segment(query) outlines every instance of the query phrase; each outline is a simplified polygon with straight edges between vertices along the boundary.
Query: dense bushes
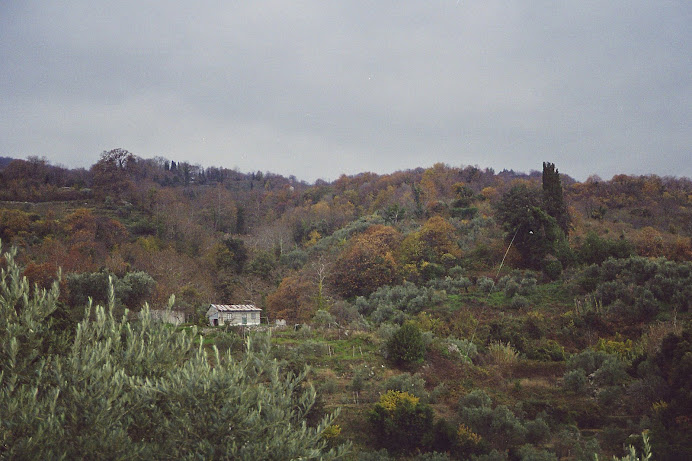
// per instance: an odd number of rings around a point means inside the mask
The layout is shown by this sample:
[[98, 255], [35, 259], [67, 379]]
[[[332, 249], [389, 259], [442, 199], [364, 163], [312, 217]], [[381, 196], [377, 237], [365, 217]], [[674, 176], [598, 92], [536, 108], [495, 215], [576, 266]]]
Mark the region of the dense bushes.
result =
[[335, 231], [330, 235], [322, 238], [314, 245], [310, 247], [311, 252], [318, 252], [327, 250], [332, 246], [346, 240], [353, 235], [365, 231], [371, 227], [377, 225], [381, 225], [385, 223], [385, 220], [381, 217], [376, 215], [370, 216], [362, 217]]
[[674, 262], [663, 259], [653, 260], [641, 257], [631, 257], [626, 259], [607, 259], [601, 266], [591, 265], [582, 270], [578, 278], [580, 286], [584, 291], [593, 293], [596, 298], [600, 300], [605, 307], [609, 307], [612, 314], [618, 318], [630, 321], [644, 321], [652, 319], [663, 307], [686, 312], [692, 303], [692, 262]]
[[[507, 275], [500, 278], [494, 288], [496, 291], [503, 291], [507, 298], [512, 298], [516, 295], [527, 296], [533, 294], [536, 290], [537, 284], [537, 280], [535, 276], [535, 272], [527, 271], [524, 273], [518, 271], [511, 275]], [[483, 284], [489, 284], [485, 280]]]
[[418, 398], [406, 392], [394, 391], [387, 391], [373, 408], [369, 415], [371, 427], [380, 446], [397, 452], [406, 451], [411, 451], [417, 448], [429, 447], [433, 440], [433, 426], [434, 420], [432, 408], [420, 402]]
[[478, 290], [484, 293], [488, 293], [492, 292], [495, 287], [495, 283], [493, 279], [483, 276], [477, 280], [476, 286]]
[[388, 359], [400, 366], [409, 366], [421, 363], [425, 355], [425, 344], [420, 329], [413, 323], [407, 322], [396, 331], [388, 341], [386, 346]]
[[585, 373], [583, 369], [576, 369], [566, 372], [563, 378], [563, 385], [566, 390], [574, 393], [581, 394], [586, 392], [588, 385], [588, 381]]
[[491, 400], [485, 392], [479, 390], [475, 390], [461, 398], [458, 405], [461, 422], [492, 443], [492, 446], [504, 449], [525, 444], [528, 430], [517, 416], [504, 405], [498, 405], [493, 408]]
[[395, 229], [388, 226], [376, 225], [368, 228], [362, 233], [352, 238], [349, 244], [338, 257], [328, 278], [330, 284], [337, 293], [346, 298], [369, 295], [382, 286], [395, 284], [399, 278], [397, 262], [393, 255], [401, 239], [401, 234]]
[[444, 300], [443, 294], [433, 288], [425, 287], [420, 287], [410, 282], [405, 282], [401, 285], [381, 287], [369, 296], [356, 298], [355, 305], [361, 314], [366, 315], [372, 314], [372, 319], [377, 325], [390, 320], [401, 324], [407, 315], [414, 315], [426, 308], [436, 305]]
[[247, 265], [247, 272], [264, 279], [269, 279], [269, 277], [276, 265], [276, 261], [274, 256], [272, 253], [265, 251], [258, 251]]
[[453, 276], [449, 276], [442, 278], [437, 278], [430, 281], [427, 285], [428, 287], [432, 287], [438, 290], [444, 290], [448, 294], [457, 294], [465, 292], [468, 292], [468, 289], [472, 284], [471, 280], [461, 275]]
[[300, 269], [307, 262], [308, 256], [306, 252], [299, 249], [296, 249], [289, 252], [285, 253], [280, 256], [279, 262], [287, 267], [291, 269]]
[[369, 415], [372, 430], [379, 446], [384, 447], [393, 452], [400, 453], [425, 452], [420, 454], [414, 459], [419, 460], [433, 460], [466, 459], [471, 455], [480, 453], [487, 447], [480, 436], [464, 424], [454, 425], [443, 419], [434, 420], [432, 408], [428, 405], [421, 402], [419, 398], [407, 392], [391, 390], [381, 396], [379, 402], [375, 404]]
[[406, 392], [425, 401], [428, 399], [428, 394], [425, 388], [425, 380], [418, 374], [411, 375], [410, 373], [404, 373], [390, 377], [384, 384], [384, 389], [387, 391], [395, 391]]
[[[168, 161], [132, 159], [141, 171], [112, 176], [116, 188], [97, 180], [98, 201], [47, 204], [5, 203], [0, 215], [0, 235], [27, 249], [21, 260], [30, 281], [48, 288], [61, 263], [67, 275], [62, 300], [82, 307], [90, 296], [98, 303], [108, 302], [108, 272], [113, 273], [115, 304], [139, 309], [148, 283], [142, 269], [156, 278], [155, 297], [157, 304], [175, 290], [191, 311], [203, 314], [202, 302], [257, 302], [271, 320], [282, 318], [323, 328], [276, 329], [278, 372], [301, 372], [305, 363], [315, 363], [314, 381], [332, 393], [328, 406], [348, 402], [352, 390], [357, 403], [345, 409], [343, 437], [357, 437], [359, 448], [375, 448], [363, 427], [364, 405], [386, 390], [406, 391], [436, 404], [434, 409], [450, 421], [437, 420], [430, 436], [407, 454], [412, 459], [423, 450], [446, 451], [448, 455], [430, 454], [424, 459], [545, 459], [548, 446], [559, 458], [586, 459], [577, 449], [582, 431], [606, 442], [606, 452], [617, 452], [627, 434], [649, 426], [661, 457], [689, 448], [689, 341], [679, 328], [690, 316], [690, 265], [632, 257], [632, 245], [618, 235], [627, 235], [642, 255], [690, 261], [690, 180], [616, 178], [570, 184], [566, 202], [574, 215], [573, 256], [564, 236], [571, 231], [559, 199], [558, 174], [551, 166], [543, 194], [537, 187], [539, 175], [439, 166], [381, 175], [366, 173], [312, 185], [275, 175], [199, 168]], [[151, 371], [140, 372], [165, 389], [165, 380], [193, 390], [162, 393], [143, 385], [153, 415], [146, 414], [136, 391], [120, 389], [123, 356], [109, 361], [115, 371], [107, 389], [104, 377], [91, 369], [73, 380], [77, 389], [91, 379], [91, 389], [130, 398], [135, 424], [124, 414], [122, 424], [78, 434], [79, 418], [91, 423], [103, 406], [57, 382], [74, 366], [67, 363], [83, 308], [68, 310], [63, 306], [35, 320], [20, 314], [0, 329], [3, 393], [9, 376], [19, 376], [17, 386], [41, 382], [35, 397], [4, 398], [0, 411], [0, 459], [26, 441], [13, 406], [46, 401], [47, 393], [60, 389], [56, 408], [64, 418], [59, 428], [45, 418], [38, 423], [81, 446], [103, 437], [104, 457], [112, 456], [111, 447], [149, 444], [148, 450], [168, 444], [166, 430], [190, 447], [217, 445], [177, 434], [183, 417], [166, 419], [165, 412], [191, 407], [186, 425], [194, 431], [224, 423], [204, 397], [224, 398], [227, 370], [217, 363], [210, 344], [241, 358], [244, 340], [221, 327], [196, 337], [186, 326], [189, 337], [202, 343], [214, 371], [194, 364], [195, 347], [184, 357], [156, 345], [138, 321], [129, 324], [143, 346], [122, 349], [127, 336], [106, 335], [119, 355], [159, 353]], [[51, 199], [54, 194], [89, 199], [93, 173], [63, 184], [39, 172], [27, 182], [10, 167], [0, 179], [17, 197]], [[420, 374], [402, 373], [380, 357], [408, 320], [419, 326], [428, 361], [415, 368]], [[457, 398], [480, 385], [494, 397], [473, 410], [491, 421], [487, 428], [450, 410]], [[664, 331], [645, 339], [651, 318], [664, 320], [676, 337], [663, 341]], [[493, 421], [511, 436], [525, 432], [524, 440], [494, 441]], [[184, 379], [169, 370], [170, 355], [193, 376]], [[99, 338], [96, 350], [83, 342], [75, 349], [107, 355], [111, 352]], [[588, 346], [594, 348], [563, 363], [566, 354]], [[254, 384], [271, 383], [268, 365]], [[274, 410], [273, 402], [254, 413], [259, 418]], [[110, 410], [117, 416], [123, 406], [115, 399]], [[310, 388], [305, 381], [294, 388], [296, 395]], [[255, 390], [240, 384], [251, 399]], [[33, 160], [24, 167], [41, 167]]]
[[569, 391], [580, 394], [586, 393], [593, 385], [602, 392], [607, 390], [600, 398], [613, 402], [616, 394], [612, 388], [616, 386], [620, 386], [629, 379], [626, 370], [627, 365], [615, 355], [604, 352], [587, 349], [567, 360], [570, 371], [566, 372], [563, 378], [563, 387]]
[[609, 355], [602, 351], [596, 351], [592, 349], [587, 349], [572, 356], [568, 361], [569, 368], [574, 370], [579, 369], [583, 370], [585, 374], [589, 375], [598, 370], [609, 357]]
[[488, 344], [493, 342], [506, 343], [510, 344], [520, 352], [526, 352], [529, 346], [529, 338], [526, 337], [524, 326], [519, 322], [515, 321], [511, 318], [506, 318], [501, 319], [490, 322], [488, 330], [487, 340]]
[[634, 247], [630, 242], [623, 238], [617, 239], [603, 239], [593, 232], [589, 232], [577, 251], [577, 256], [580, 262], [586, 264], [600, 264], [610, 258], [628, 258], [634, 254]]
[[66, 276], [67, 294], [67, 303], [73, 307], [85, 307], [90, 297], [94, 303], [103, 304], [108, 302], [108, 291], [109, 283], [113, 285], [116, 303], [132, 310], [141, 308], [146, 299], [152, 294], [156, 283], [150, 275], [143, 271], [129, 272], [120, 278], [105, 271], [89, 273], [71, 273]]
[[566, 238], [567, 228], [561, 228], [561, 223], [547, 210], [538, 190], [523, 184], [514, 187], [502, 196], [501, 201], [496, 204], [497, 217], [502, 223], [507, 235], [507, 241], [513, 241], [515, 247], [520, 255], [524, 266], [536, 269], [540, 268], [545, 258], [549, 256], [556, 258], [564, 265], [570, 264], [574, 258]]
[[79, 324], [69, 348], [62, 347], [63, 338], [52, 329], [50, 317], [57, 307], [58, 293], [57, 284], [51, 291], [31, 292], [27, 282], [23, 280], [11, 254], [5, 254], [0, 289], [0, 456], [9, 459], [170, 459], [199, 458], [266, 459], [269, 454], [277, 459], [335, 457], [344, 449], [329, 450], [321, 435], [335, 417], [331, 414], [313, 427], [305, 424], [305, 419], [315, 400], [315, 391], [305, 381], [306, 374], [286, 374], [270, 356], [268, 339], [259, 337], [248, 341], [245, 354], [239, 359], [215, 351], [209, 357], [206, 350], [194, 344], [196, 335], [179, 332], [153, 320], [146, 307], [136, 322], [113, 317], [112, 308], [97, 307]]
[[663, 340], [659, 351], [642, 364], [648, 365], [650, 375], [661, 377], [662, 391], [656, 397], [657, 401], [652, 408], [652, 441], [653, 449], [657, 459], [667, 460], [680, 459], [692, 459], [692, 431], [690, 431], [690, 416], [692, 412], [692, 382], [690, 378], [692, 374], [692, 323], [688, 322], [681, 334], [669, 334]]
[[[555, 455], [539, 447], [550, 442], [552, 433], [550, 423], [555, 421], [543, 411], [529, 416], [522, 408], [522, 404], [517, 405], [516, 413], [504, 405], [494, 405], [491, 399], [484, 391], [476, 389], [461, 397], [458, 403], [458, 412], [460, 421], [459, 432], [470, 432], [477, 435], [478, 439], [475, 449], [476, 454], [484, 453], [475, 459], [507, 459], [502, 456], [496, 456], [497, 452], [489, 447], [514, 453], [513, 459], [556, 459]], [[467, 458], [469, 453], [465, 453]]]

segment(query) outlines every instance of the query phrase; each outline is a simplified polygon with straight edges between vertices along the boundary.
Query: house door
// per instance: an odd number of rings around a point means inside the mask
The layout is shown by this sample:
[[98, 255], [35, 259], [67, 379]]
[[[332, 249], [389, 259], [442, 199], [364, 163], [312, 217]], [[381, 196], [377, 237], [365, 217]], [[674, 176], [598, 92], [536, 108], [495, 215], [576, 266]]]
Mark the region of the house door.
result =
[[243, 325], [247, 325], [247, 316], [245, 315], [243, 316], [242, 317], [242, 323]]
[[213, 324], [214, 326], [218, 326], [219, 322], [218, 319], [213, 319]]

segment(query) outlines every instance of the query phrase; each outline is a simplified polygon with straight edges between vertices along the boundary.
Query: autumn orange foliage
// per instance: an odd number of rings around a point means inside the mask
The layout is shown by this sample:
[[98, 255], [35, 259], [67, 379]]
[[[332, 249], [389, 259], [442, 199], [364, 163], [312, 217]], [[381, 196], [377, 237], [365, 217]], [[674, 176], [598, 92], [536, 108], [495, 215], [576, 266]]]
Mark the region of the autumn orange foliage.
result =
[[338, 258], [334, 266], [334, 271], [329, 280], [331, 284], [338, 293], [345, 297], [364, 295], [371, 293], [381, 286], [394, 284], [398, 278], [398, 265], [393, 256], [401, 239], [401, 234], [392, 227], [381, 225], [376, 225], [369, 228], [361, 234], [353, 238], [351, 243]]

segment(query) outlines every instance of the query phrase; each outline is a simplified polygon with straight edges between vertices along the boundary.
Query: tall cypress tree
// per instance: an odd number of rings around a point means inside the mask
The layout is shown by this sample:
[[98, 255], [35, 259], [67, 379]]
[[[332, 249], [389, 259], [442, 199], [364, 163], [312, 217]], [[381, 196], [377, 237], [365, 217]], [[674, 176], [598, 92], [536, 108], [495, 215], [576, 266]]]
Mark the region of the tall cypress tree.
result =
[[569, 232], [570, 222], [570, 217], [563, 196], [563, 191], [559, 174], [553, 163], [545, 162], [543, 164], [542, 184], [543, 194], [543, 208], [547, 214], [556, 220], [558, 225], [567, 236]]
[[526, 267], [539, 268], [545, 256], [553, 251], [556, 241], [564, 240], [564, 236], [556, 222], [541, 206], [541, 199], [539, 190], [522, 185], [514, 187], [504, 195], [496, 206], [497, 216], [507, 233], [506, 238], [508, 243], [513, 241], [515, 247], [521, 255], [523, 263]]

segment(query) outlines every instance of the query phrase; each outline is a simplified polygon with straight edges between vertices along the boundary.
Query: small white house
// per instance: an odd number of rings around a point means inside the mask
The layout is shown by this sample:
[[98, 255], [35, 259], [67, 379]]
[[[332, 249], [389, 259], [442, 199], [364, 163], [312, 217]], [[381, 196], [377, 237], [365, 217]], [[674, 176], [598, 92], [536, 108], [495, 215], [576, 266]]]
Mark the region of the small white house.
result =
[[260, 324], [260, 317], [261, 309], [253, 305], [231, 305], [211, 304], [206, 314], [211, 325], [230, 325], [251, 326]]

